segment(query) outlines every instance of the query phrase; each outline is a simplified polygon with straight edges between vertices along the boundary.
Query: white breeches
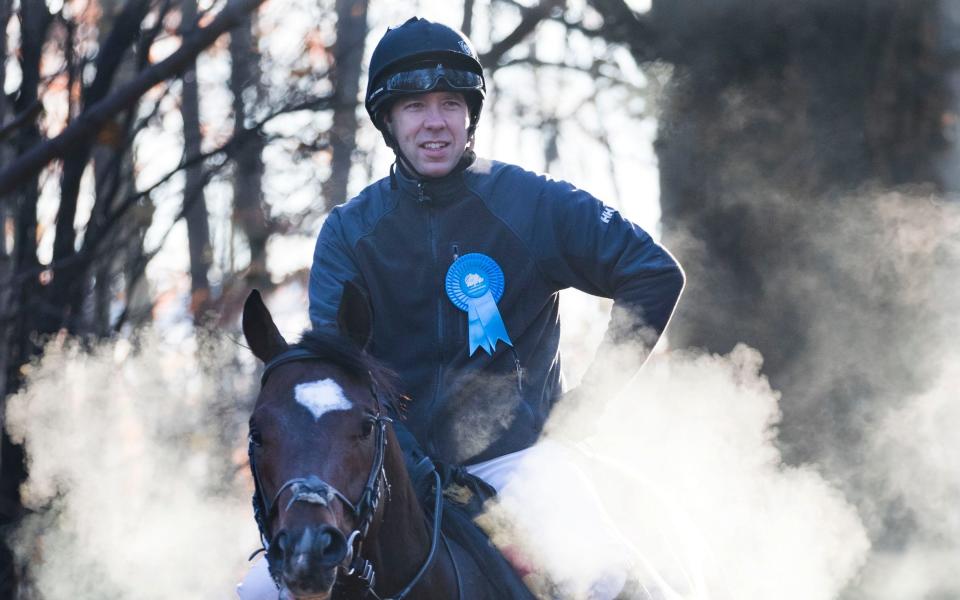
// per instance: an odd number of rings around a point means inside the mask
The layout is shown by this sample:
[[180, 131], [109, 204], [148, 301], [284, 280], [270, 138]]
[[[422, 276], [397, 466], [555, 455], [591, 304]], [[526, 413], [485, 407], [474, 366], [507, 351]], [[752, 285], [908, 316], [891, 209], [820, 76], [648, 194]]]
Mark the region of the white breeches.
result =
[[[573, 459], [572, 450], [547, 439], [530, 448], [467, 467], [469, 472], [490, 484], [498, 493], [498, 508], [521, 534], [537, 541], [534, 545], [519, 544], [526, 548], [535, 549], [534, 562], [546, 569], [552, 579], [570, 591], [572, 599], [611, 600], [622, 590], [627, 577], [628, 565], [619, 561], [627, 554], [617, 550], [611, 524], [589, 480]], [[279, 593], [269, 574], [265, 557], [261, 555], [237, 587], [239, 600], [278, 600]]]

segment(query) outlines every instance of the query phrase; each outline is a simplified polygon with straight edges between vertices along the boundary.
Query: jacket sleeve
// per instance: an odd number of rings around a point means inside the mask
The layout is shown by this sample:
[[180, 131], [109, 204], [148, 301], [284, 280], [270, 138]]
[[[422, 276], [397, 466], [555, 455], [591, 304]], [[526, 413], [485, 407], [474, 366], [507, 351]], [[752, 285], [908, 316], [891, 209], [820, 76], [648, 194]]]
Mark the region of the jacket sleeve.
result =
[[337, 330], [337, 313], [342, 295], [344, 282], [351, 281], [367, 292], [367, 287], [357, 266], [348, 243], [344, 235], [340, 212], [334, 208], [324, 222], [317, 240], [309, 280], [309, 313], [311, 324], [314, 329]]
[[[606, 335], [595, 359], [584, 377], [583, 384], [619, 389], [639, 368], [667, 326], [684, 286], [684, 274], [678, 263], [666, 249], [654, 242], [646, 232], [592, 196], [564, 182], [548, 181], [542, 191], [551, 209], [555, 247], [551, 270], [562, 287], [574, 287], [590, 294], [613, 299], [614, 304]], [[627, 343], [631, 344], [629, 351], [624, 352], [617, 349]]]

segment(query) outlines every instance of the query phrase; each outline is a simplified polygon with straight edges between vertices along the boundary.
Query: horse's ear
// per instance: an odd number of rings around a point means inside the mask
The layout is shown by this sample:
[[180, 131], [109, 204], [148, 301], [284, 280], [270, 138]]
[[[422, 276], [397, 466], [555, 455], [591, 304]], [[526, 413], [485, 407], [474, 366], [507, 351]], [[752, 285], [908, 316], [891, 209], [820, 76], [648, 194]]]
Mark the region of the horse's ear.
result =
[[242, 320], [242, 327], [245, 338], [254, 355], [265, 363], [269, 362], [272, 358], [287, 348], [287, 343], [276, 326], [269, 311], [265, 305], [258, 290], [252, 290], [244, 304]]
[[372, 334], [372, 313], [367, 296], [360, 287], [350, 281], [345, 281], [337, 316], [338, 327], [341, 333], [353, 341], [361, 348], [366, 349], [370, 342]]

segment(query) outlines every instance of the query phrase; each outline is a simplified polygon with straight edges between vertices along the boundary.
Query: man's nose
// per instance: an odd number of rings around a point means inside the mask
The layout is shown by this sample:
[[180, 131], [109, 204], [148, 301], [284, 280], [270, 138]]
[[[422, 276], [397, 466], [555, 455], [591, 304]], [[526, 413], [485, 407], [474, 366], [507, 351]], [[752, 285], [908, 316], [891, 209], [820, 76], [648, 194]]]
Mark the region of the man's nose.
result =
[[445, 122], [440, 111], [439, 107], [429, 106], [426, 111], [425, 117], [424, 126], [431, 129], [439, 129], [445, 127]]

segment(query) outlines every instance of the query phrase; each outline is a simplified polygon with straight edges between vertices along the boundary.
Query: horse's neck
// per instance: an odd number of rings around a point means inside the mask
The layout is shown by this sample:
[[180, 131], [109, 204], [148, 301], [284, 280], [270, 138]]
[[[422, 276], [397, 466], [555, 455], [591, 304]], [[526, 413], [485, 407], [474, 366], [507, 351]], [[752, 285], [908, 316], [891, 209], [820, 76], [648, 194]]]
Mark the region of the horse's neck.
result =
[[[390, 495], [375, 538], [371, 539], [370, 558], [376, 569], [378, 590], [391, 594], [398, 592], [412, 580], [426, 559], [430, 549], [432, 538], [432, 525], [428, 526], [401, 457], [398, 445], [392, 443], [385, 466], [388, 480], [391, 486]], [[443, 589], [449, 562], [442, 547], [438, 547], [432, 565], [415, 588], [410, 598], [424, 598], [423, 589]]]

